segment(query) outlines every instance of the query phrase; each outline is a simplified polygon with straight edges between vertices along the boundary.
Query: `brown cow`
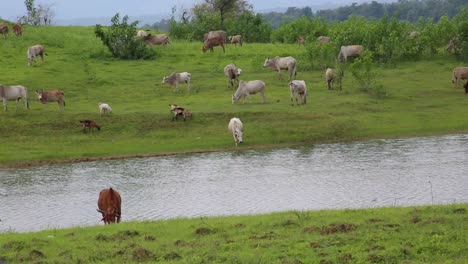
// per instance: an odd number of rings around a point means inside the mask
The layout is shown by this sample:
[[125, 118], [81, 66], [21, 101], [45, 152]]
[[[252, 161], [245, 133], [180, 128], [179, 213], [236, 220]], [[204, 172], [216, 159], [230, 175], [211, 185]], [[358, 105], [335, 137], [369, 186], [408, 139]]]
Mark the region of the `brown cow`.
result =
[[5, 39], [8, 34], [9, 29], [7, 24], [3, 23], [0, 23], [0, 34], [2, 34]]
[[106, 224], [116, 223], [115, 222], [119, 223], [121, 218], [121, 197], [119, 193], [111, 188], [107, 189], [104, 189], [100, 192], [98, 202], [98, 207], [97, 211], [101, 213], [103, 217], [101, 220]]
[[38, 98], [41, 102], [42, 103], [46, 105], [46, 109], [48, 106], [48, 102], [55, 102], [55, 100], [58, 104], [60, 109], [63, 110], [63, 109], [65, 105], [64, 96], [64, 92], [60, 90], [56, 90], [46, 91], [45, 92], [41, 89], [40, 91], [36, 89], [36, 94]]
[[94, 121], [92, 120], [82, 120], [78, 121], [82, 124], [84, 134], [86, 132], [86, 128], [88, 128], [89, 133], [90, 132], [92, 128], [96, 128], [99, 132], [101, 127]]
[[16, 24], [13, 26], [13, 30], [17, 37], [18, 36], [22, 36], [23, 32], [23, 28], [20, 24]]
[[179, 106], [175, 104], [169, 104], [170, 108], [171, 106], [171, 111], [174, 115], [171, 121], [178, 120], [178, 117], [183, 117], [184, 122], [186, 119], [187, 118], [192, 118], [192, 113], [186, 109]]
[[148, 34], [147, 36], [143, 36], [143, 38], [147, 44], [152, 46], [157, 45], [161, 45], [165, 47], [169, 44], [169, 36], [166, 34], [155, 34], [157, 35]]
[[203, 52], [206, 52], [209, 48], [213, 53], [213, 47], [216, 46], [221, 46], [223, 50], [224, 53], [225, 51], [225, 47], [227, 35], [225, 31], [220, 30], [218, 31], [210, 31], [207, 36], [202, 48]]

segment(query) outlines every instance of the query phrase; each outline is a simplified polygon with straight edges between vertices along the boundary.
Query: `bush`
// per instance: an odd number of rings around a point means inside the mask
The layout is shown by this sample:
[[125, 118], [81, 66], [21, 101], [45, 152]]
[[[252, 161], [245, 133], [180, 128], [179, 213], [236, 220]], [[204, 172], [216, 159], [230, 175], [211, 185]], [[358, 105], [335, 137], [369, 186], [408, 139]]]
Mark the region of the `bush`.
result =
[[372, 54], [368, 51], [363, 57], [355, 59], [353, 63], [350, 65], [350, 69], [353, 76], [355, 80], [358, 84], [360, 88], [360, 90], [378, 98], [383, 98], [388, 95], [386, 90], [382, 84], [377, 83], [377, 73], [373, 69], [373, 58]]
[[104, 31], [102, 26], [98, 24], [95, 27], [95, 35], [102, 40], [103, 44], [108, 47], [113, 57], [124, 59], [151, 59], [157, 56], [153, 49], [149, 49], [143, 41], [136, 37], [136, 27], [139, 21], [132, 22], [131, 24], [127, 24], [128, 16], [124, 16], [121, 23], [118, 12], [111, 20], [112, 24], [109, 28], [107, 32]]

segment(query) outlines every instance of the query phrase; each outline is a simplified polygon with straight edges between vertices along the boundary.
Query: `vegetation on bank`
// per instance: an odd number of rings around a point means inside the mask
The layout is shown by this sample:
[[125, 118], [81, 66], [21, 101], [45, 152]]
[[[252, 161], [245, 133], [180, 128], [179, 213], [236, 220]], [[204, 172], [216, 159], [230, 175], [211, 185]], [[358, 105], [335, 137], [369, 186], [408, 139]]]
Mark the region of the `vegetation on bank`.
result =
[[169, 263], [282, 263], [466, 263], [468, 259], [466, 235], [468, 231], [468, 204], [454, 204], [452, 205], [397, 208], [376, 208], [361, 210], [353, 210], [295, 211], [262, 215], [183, 219], [178, 219], [149, 222], [125, 222], [115, 225], [48, 230], [32, 233], [5, 233], [0, 236], [0, 260], [9, 263], [29, 262], [34, 263], [127, 263], [146, 262]]
[[[71, 160], [117, 156], [130, 156], [199, 151], [226, 150], [234, 148], [234, 142], [227, 129], [228, 120], [235, 115], [242, 119], [245, 129], [244, 144], [236, 149], [370, 139], [379, 138], [421, 136], [468, 132], [468, 121], [465, 116], [467, 97], [460, 88], [454, 88], [451, 82], [452, 69], [460, 64], [454, 56], [443, 52], [417, 61], [401, 62], [394, 65], [370, 65], [378, 88], [386, 90], [384, 100], [364, 91], [349, 69], [345, 69], [342, 90], [328, 91], [324, 78], [324, 71], [313, 65], [314, 61], [308, 60], [308, 48], [292, 44], [269, 44], [247, 43], [242, 47], [228, 46], [225, 55], [218, 46], [213, 53], [201, 53], [202, 42], [172, 41], [167, 48], [156, 47], [158, 56], [153, 60], [114, 60], [110, 53], [95, 35], [91, 27], [26, 27], [23, 37], [11, 36], [0, 41], [2, 74], [1, 81], [3, 85], [24, 85], [29, 89], [31, 110], [15, 109], [15, 102], [9, 101], [9, 112], [0, 112], [1, 120], [2, 150], [0, 154], [0, 166], [24, 165], [42, 160]], [[298, 78], [306, 81], [309, 95], [307, 105], [296, 107], [290, 105], [289, 90], [285, 71], [282, 80], [278, 80], [278, 73], [262, 67], [264, 59], [276, 56], [294, 56], [298, 61]], [[223, 75], [223, 67], [232, 62], [243, 70], [241, 80], [261, 79], [266, 82], [267, 103], [262, 104], [256, 94], [244, 105], [230, 103], [234, 89], [227, 89], [228, 81]], [[61, 113], [56, 104], [50, 103], [47, 110], [34, 95], [36, 89], [62, 89], [65, 93], [66, 109]], [[181, 84], [178, 93], [174, 93], [171, 86], [161, 84], [163, 77], [175, 71], [189, 71], [192, 75], [192, 94], [187, 93], [185, 84]], [[26, 50], [30, 45], [43, 44], [46, 50], [45, 62], [38, 61], [31, 67], [27, 66]], [[195, 114], [193, 120], [173, 122], [169, 110], [172, 102], [187, 108]], [[100, 132], [83, 133], [79, 120], [92, 119], [103, 127]], [[112, 116], [100, 117], [97, 102], [108, 102], [114, 110]]]

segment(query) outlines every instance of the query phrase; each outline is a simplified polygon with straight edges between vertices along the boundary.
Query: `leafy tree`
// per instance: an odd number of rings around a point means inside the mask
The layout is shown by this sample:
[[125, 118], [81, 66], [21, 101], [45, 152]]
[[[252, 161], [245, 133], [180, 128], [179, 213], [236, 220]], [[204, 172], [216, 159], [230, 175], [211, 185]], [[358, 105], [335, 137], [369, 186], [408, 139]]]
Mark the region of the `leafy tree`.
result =
[[209, 14], [217, 14], [219, 19], [220, 23], [219, 25], [221, 29], [225, 29], [224, 24], [225, 21], [228, 17], [233, 16], [237, 17], [241, 15], [245, 11], [252, 11], [252, 6], [248, 4], [246, 0], [205, 0], [205, 3], [197, 5], [193, 8], [193, 12], [197, 17], [199, 19]]
[[138, 38], [136, 36], [136, 27], [139, 22], [135, 21], [128, 25], [128, 16], [124, 16], [121, 23], [118, 12], [111, 20], [112, 24], [106, 32], [101, 25], [97, 24], [95, 27], [95, 35], [102, 40], [103, 44], [108, 47], [113, 56], [122, 59], [149, 59], [154, 58], [156, 55], [155, 50], [147, 48], [146, 44]]

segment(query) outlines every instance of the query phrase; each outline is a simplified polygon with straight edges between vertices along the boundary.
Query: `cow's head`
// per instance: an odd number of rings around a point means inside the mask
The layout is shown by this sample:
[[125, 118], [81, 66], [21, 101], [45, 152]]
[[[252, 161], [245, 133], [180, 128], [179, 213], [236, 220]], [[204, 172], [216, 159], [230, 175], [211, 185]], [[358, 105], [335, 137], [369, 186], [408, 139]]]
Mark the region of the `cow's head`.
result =
[[35, 92], [38, 99], [42, 102], [44, 102], [46, 100], [45, 96], [46, 98], [45, 94], [42, 89], [40, 90], [36, 90]]
[[231, 100], [233, 105], [234, 104], [235, 104], [238, 100], [233, 93]]
[[263, 67], [267, 67], [271, 65], [271, 59], [267, 58], [264, 63]]
[[116, 207], [108, 207], [106, 211], [105, 211], [98, 209], [96, 210], [101, 213], [103, 217], [101, 220], [102, 222], [103, 220], [105, 224], [118, 223], [120, 222], [120, 211], [119, 213]]
[[239, 129], [235, 129], [234, 136], [236, 139], [236, 146], [238, 142], [240, 144], [243, 143], [243, 134], [241, 130]]

